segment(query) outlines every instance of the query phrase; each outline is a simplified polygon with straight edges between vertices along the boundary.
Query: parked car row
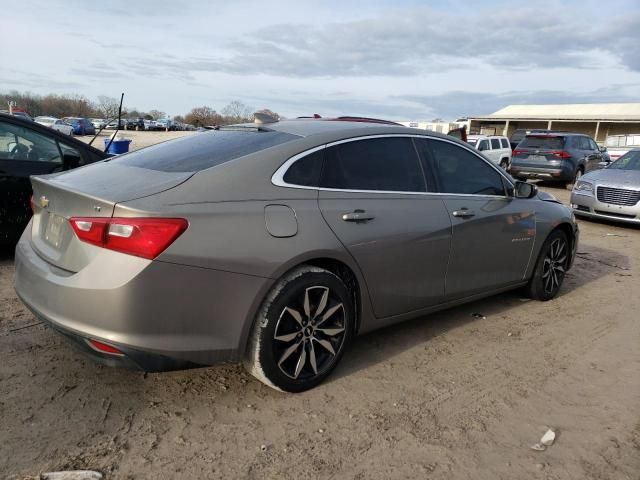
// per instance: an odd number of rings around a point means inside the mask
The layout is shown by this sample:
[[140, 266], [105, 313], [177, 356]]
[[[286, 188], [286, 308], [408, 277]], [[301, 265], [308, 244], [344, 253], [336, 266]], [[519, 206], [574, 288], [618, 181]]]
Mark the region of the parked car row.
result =
[[73, 127], [69, 124], [62, 120], [54, 117], [46, 116], [39, 116], [34, 119], [35, 122], [53, 129], [58, 131], [67, 135], [73, 135]]

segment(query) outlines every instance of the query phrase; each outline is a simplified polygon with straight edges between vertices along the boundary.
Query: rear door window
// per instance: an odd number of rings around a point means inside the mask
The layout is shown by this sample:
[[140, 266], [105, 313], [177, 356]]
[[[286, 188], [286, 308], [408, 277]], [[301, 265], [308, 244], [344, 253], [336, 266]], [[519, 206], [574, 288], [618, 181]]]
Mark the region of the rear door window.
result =
[[546, 149], [553, 150], [562, 149], [564, 146], [565, 137], [561, 136], [541, 136], [531, 135], [526, 137], [519, 145], [519, 148], [524, 148], [546, 150]]
[[411, 138], [399, 137], [392, 138], [381, 138], [353, 141], [333, 146], [326, 149], [321, 185], [325, 188], [348, 190], [385, 191], [408, 192], [422, 192], [426, 191], [424, 178], [417, 154]]
[[321, 172], [324, 153], [324, 149], [312, 153], [296, 161], [289, 167], [284, 175], [283, 180], [288, 184], [294, 185], [315, 187], [319, 186]]
[[501, 138], [500, 140], [502, 148], [510, 148], [510, 146], [509, 141], [505, 138]]
[[195, 172], [213, 167], [232, 160], [299, 138], [298, 136], [282, 132], [272, 131], [260, 131], [246, 129], [249, 131], [235, 130], [224, 130], [201, 133], [148, 147], [110, 160], [121, 165], [137, 167], [167, 172]]
[[429, 140], [431, 154], [430, 163], [438, 184], [440, 193], [461, 194], [491, 195], [506, 196], [505, 187], [501, 175], [486, 162], [471, 152], [457, 145], [447, 142], [436, 140]]
[[491, 148], [494, 150], [500, 149], [501, 147], [500, 143], [500, 139], [496, 138], [492, 138], [491, 141]]

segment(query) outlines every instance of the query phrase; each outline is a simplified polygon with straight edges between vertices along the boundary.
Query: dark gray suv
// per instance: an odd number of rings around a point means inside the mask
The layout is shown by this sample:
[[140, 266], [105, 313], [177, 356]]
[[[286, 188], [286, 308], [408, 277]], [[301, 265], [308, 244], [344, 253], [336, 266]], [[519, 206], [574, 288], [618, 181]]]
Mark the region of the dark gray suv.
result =
[[535, 133], [527, 135], [512, 153], [511, 174], [518, 179], [539, 179], [563, 182], [572, 184], [585, 173], [600, 168], [600, 164], [603, 160], [603, 153], [593, 139], [583, 134], [569, 133]]

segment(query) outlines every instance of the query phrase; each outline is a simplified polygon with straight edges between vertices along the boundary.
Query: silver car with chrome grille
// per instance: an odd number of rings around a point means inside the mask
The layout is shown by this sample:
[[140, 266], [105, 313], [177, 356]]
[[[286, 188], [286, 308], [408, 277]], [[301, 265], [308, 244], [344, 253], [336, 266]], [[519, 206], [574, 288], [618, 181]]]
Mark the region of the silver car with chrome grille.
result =
[[605, 168], [584, 175], [574, 186], [571, 196], [571, 205], [575, 214], [581, 216], [635, 224], [640, 224], [640, 149], [635, 149], [628, 152]]
[[235, 126], [171, 141], [61, 174], [32, 178], [35, 212], [16, 249], [16, 292], [33, 313], [98, 361], [155, 371], [213, 364], [222, 361], [242, 361], [258, 379], [275, 388], [295, 393], [319, 384], [334, 369], [352, 338], [357, 334], [522, 286], [530, 297], [548, 301], [557, 295], [575, 254], [579, 230], [569, 209], [531, 184], [515, 181], [468, 145], [446, 136], [364, 118], [297, 120]]

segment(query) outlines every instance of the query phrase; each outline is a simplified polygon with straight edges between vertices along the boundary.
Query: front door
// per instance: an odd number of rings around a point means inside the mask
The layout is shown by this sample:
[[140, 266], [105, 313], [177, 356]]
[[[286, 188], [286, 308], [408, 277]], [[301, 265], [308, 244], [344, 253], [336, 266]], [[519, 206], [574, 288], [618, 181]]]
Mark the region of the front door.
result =
[[447, 300], [452, 300], [495, 289], [521, 281], [524, 277], [534, 243], [536, 227], [533, 203], [523, 199], [517, 199], [509, 194], [510, 185], [497, 169], [476, 154], [465, 148], [447, 141], [433, 139], [428, 141], [429, 148], [425, 148], [427, 161], [434, 176], [452, 223], [451, 251], [445, 288]]
[[329, 147], [325, 151], [325, 160], [319, 195], [319, 206], [324, 219], [358, 264], [364, 276], [376, 317], [381, 318], [413, 311], [439, 303], [443, 300], [451, 231], [451, 221], [440, 196], [425, 195], [425, 179], [412, 139], [408, 137], [384, 137], [352, 141]]
[[31, 192], [30, 175], [48, 174], [62, 168], [62, 155], [56, 142], [25, 127], [8, 122], [0, 121], [0, 243], [10, 243], [16, 240], [22, 232], [31, 217], [30, 200]]

